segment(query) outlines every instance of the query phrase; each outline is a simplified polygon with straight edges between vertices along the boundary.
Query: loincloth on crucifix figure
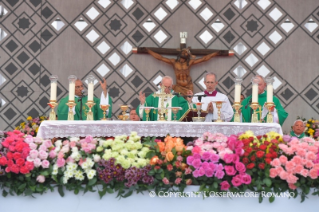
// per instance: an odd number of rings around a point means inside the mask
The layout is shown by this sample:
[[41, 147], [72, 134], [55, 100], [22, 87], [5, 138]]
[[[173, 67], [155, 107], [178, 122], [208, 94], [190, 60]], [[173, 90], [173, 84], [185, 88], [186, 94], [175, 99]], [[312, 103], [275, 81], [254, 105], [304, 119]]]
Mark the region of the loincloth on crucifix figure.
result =
[[[216, 56], [231, 56], [235, 53], [231, 50], [220, 50], [200, 49], [196, 49], [186, 48], [186, 41], [185, 36], [181, 34], [181, 42], [180, 49], [156, 48], [147, 48], [143, 47], [137, 48], [133, 48], [132, 53], [147, 53], [149, 54], [158, 60], [162, 61], [172, 66], [174, 70], [176, 79], [176, 84], [172, 86], [174, 91], [183, 95], [186, 96], [188, 90], [191, 90], [193, 93], [193, 83], [190, 74], [190, 68], [194, 65], [207, 61]], [[160, 54], [173, 55], [177, 55], [177, 59], [164, 57]], [[196, 55], [205, 55], [202, 57], [196, 59]]]

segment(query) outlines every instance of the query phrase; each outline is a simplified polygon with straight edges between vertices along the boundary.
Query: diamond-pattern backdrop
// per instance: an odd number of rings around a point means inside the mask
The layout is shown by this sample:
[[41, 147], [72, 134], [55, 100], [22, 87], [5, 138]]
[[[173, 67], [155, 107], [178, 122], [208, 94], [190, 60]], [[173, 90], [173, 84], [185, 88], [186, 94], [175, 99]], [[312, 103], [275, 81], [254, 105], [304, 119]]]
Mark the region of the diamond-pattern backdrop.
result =
[[249, 96], [251, 92], [250, 78], [257, 73], [264, 76], [275, 76], [274, 92], [290, 115], [282, 128], [287, 132], [298, 115], [308, 118], [318, 118], [319, 108], [319, 61], [316, 56], [319, 52], [319, 2], [315, 0], [231, 0], [225, 1], [205, 0], [164, 0], [160, 1], [138, 0], [0, 0], [0, 130], [12, 130], [19, 122], [29, 116], [47, 114], [49, 110], [48, 104], [50, 88], [49, 76], [55, 74], [59, 76], [58, 100], [66, 95], [68, 86], [67, 77], [73, 74], [84, 80], [89, 74], [93, 74], [97, 79], [95, 83], [95, 94], [99, 97], [101, 90], [98, 81], [106, 78], [114, 106], [113, 113], [114, 119], [120, 112], [119, 106], [126, 103], [135, 106], [139, 103], [138, 94], [141, 90], [147, 94], [156, 90], [162, 76], [167, 75], [175, 77], [172, 67], [147, 55], [137, 55], [130, 53], [133, 47], [148, 47], [179, 48], [179, 32], [188, 32], [187, 47], [207, 49], [234, 49], [235, 57], [219, 57], [192, 67], [191, 74], [194, 84], [194, 93], [204, 89], [203, 77], [207, 71], [215, 72], [219, 80], [218, 90], [226, 94], [232, 102], [234, 90], [234, 78], [241, 75], [244, 79], [242, 86], [243, 92]]

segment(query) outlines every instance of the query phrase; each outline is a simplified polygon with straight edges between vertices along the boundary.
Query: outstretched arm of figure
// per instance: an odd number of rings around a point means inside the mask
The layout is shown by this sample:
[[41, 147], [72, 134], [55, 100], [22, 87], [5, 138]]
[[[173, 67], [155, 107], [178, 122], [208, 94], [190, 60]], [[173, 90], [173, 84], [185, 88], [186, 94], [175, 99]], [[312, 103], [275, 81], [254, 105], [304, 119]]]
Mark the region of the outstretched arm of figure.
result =
[[191, 64], [193, 65], [207, 61], [216, 56], [220, 55], [220, 54], [219, 50], [218, 52], [215, 52], [207, 55], [201, 58], [193, 60], [193, 62]]
[[164, 62], [172, 65], [174, 60], [175, 59], [164, 58], [166, 57], [161, 56], [161, 55], [154, 52], [149, 49], [146, 48], [147, 52], [156, 59], [157, 59]]

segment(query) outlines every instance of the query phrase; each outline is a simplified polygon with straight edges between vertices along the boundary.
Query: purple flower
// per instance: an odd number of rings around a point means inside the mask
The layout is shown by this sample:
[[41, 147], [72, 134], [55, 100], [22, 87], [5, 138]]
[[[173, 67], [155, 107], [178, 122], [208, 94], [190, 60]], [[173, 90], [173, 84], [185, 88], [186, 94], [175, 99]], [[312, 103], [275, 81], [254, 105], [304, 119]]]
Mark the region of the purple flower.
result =
[[291, 140], [291, 136], [287, 135], [283, 135], [283, 141], [288, 142]]

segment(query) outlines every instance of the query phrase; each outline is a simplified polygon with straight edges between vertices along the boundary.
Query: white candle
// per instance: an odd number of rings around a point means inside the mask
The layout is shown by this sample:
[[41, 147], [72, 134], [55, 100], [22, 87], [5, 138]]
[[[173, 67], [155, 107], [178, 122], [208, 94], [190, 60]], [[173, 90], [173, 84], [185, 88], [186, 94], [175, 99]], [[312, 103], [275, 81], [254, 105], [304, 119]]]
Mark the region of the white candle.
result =
[[94, 86], [93, 82], [92, 82], [88, 84], [88, 101], [93, 101], [93, 96]]
[[74, 101], [75, 91], [75, 82], [69, 82], [69, 101]]
[[267, 102], [273, 102], [273, 85], [270, 83], [268, 83], [267, 86]]
[[238, 102], [240, 102], [241, 90], [241, 84], [240, 83], [236, 83], [235, 86], [235, 103]]
[[57, 82], [51, 82], [51, 89], [50, 96], [50, 100], [56, 101], [57, 91]]
[[258, 84], [253, 83], [252, 86], [252, 103], [257, 103], [258, 101]]

